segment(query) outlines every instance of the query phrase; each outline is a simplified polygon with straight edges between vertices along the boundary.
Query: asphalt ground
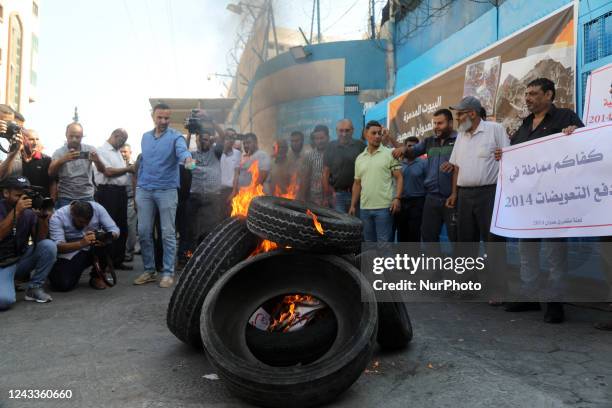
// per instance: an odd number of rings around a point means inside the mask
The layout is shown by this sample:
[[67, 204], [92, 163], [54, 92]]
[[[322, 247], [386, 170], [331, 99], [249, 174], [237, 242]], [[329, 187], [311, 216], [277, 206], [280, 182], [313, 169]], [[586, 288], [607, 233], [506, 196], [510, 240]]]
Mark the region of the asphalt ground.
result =
[[[237, 407], [248, 406], [230, 394], [221, 381], [210, 375], [215, 373], [204, 354], [193, 350], [176, 339], [165, 325], [166, 308], [172, 291], [153, 284], [137, 287], [130, 284], [143, 268], [137, 256], [134, 271], [120, 273], [118, 286], [99, 292], [89, 289], [85, 275], [78, 289], [69, 293], [53, 293], [54, 301], [48, 304], [36, 304], [23, 301], [23, 292], [18, 294], [19, 301], [10, 311], [0, 314], [0, 407]], [[348, 407], [612, 407], [612, 333], [598, 331], [591, 326], [593, 322], [612, 318], [612, 313], [572, 306], [566, 306], [567, 323], [557, 325], [542, 323], [543, 311], [514, 314], [480, 303], [449, 303], [445, 304], [411, 304], [410, 309], [415, 335], [411, 346], [402, 352], [386, 353], [377, 350], [371, 365], [350, 390], [331, 406]], [[72, 399], [10, 399], [9, 390], [72, 390]]]

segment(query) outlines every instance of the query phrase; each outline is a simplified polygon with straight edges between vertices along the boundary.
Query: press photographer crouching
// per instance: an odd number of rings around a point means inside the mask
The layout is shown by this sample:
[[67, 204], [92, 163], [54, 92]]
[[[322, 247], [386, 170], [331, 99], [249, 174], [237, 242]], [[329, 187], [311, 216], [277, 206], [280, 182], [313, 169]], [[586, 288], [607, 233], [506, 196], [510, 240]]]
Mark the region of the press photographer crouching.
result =
[[[29, 281], [24, 300], [45, 303], [51, 301], [52, 297], [44, 291], [43, 286], [55, 262], [57, 252], [57, 248], [54, 242], [46, 238], [48, 231], [49, 216], [52, 210], [52, 203], [44, 202], [41, 197], [32, 191], [29, 181], [24, 177], [10, 176], [1, 184], [3, 198], [0, 202], [0, 310], [6, 310], [16, 302], [16, 298], [14, 282], [15, 277]], [[34, 245], [28, 244], [31, 237]]]
[[[111, 247], [112, 241], [117, 239], [120, 233], [119, 229], [105, 209], [99, 203], [86, 201], [74, 201], [55, 212], [49, 223], [50, 238], [57, 244], [57, 260], [50, 274], [49, 279], [53, 289], [57, 291], [71, 291], [78, 285], [82, 273], [87, 267], [94, 266], [91, 271], [89, 283], [93, 289], [102, 290], [114, 285], [114, 279], [110, 279], [114, 274], [111, 256]], [[96, 273], [97, 269], [101, 273]]]

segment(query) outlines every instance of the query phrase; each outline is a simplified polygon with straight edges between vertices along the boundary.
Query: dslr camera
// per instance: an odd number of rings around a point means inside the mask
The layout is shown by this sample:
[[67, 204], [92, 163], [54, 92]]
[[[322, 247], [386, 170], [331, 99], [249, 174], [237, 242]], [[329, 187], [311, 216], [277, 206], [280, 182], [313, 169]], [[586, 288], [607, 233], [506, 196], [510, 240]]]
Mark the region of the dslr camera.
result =
[[96, 230], [95, 233], [95, 239], [100, 242], [106, 245], [111, 244], [113, 240], [113, 236], [112, 232], [108, 232], [103, 230]]
[[203, 111], [199, 109], [192, 109], [189, 116], [186, 118], [185, 125], [185, 129], [187, 129], [190, 134], [202, 134], [204, 130], [209, 130], [212, 135], [214, 135], [214, 127], [212, 119]]
[[42, 188], [35, 186], [31, 186], [31, 189], [26, 191], [24, 193], [28, 198], [32, 200], [32, 208], [36, 210], [40, 210], [51, 209], [53, 208], [54, 204], [53, 200], [49, 197], [45, 197], [41, 192], [36, 190], [42, 190]]
[[5, 133], [0, 133], [0, 139], [8, 140], [8, 149], [0, 142], [0, 148], [4, 153], [8, 153], [14, 151], [18, 148], [18, 144], [15, 141], [15, 136], [21, 132], [22, 128], [16, 123], [10, 120], [7, 124], [7, 129]]

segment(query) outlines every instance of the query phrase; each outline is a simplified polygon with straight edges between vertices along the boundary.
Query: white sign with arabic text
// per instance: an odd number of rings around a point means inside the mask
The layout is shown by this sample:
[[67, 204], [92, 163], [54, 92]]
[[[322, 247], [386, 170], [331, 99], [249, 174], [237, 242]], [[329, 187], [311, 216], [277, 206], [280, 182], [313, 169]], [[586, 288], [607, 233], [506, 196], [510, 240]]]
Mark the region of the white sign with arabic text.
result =
[[505, 148], [500, 165], [494, 210], [491, 225], [491, 232], [502, 236], [520, 238], [576, 237], [612, 235], [612, 122], [579, 129], [570, 135], [556, 134]]

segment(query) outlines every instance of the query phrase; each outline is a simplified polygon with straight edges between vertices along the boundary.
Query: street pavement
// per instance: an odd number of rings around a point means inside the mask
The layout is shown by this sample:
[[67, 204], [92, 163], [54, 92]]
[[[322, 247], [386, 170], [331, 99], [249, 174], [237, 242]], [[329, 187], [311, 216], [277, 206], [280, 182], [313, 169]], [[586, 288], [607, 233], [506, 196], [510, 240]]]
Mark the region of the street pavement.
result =
[[[99, 291], [89, 289], [85, 275], [78, 290], [68, 293], [53, 293], [54, 301], [49, 304], [35, 304], [23, 301], [23, 293], [18, 294], [18, 302], [13, 309], [0, 315], [0, 407], [178, 407], [241, 407], [247, 405], [229, 394], [220, 380], [215, 380], [214, 371], [202, 352], [194, 351], [175, 338], [166, 327], [166, 307], [172, 292], [150, 284], [140, 288], [130, 284], [143, 268], [137, 256], [134, 272], [120, 272], [120, 282], [115, 288]], [[412, 304], [410, 308], [415, 335], [411, 346], [404, 351], [393, 353], [376, 352], [371, 365], [350, 390], [330, 406], [345, 407], [574, 407], [579, 408], [612, 407], [612, 333], [598, 331], [591, 327], [594, 321], [612, 319], [612, 313], [571, 306], [566, 307], [568, 322], [559, 326], [542, 323], [542, 312], [511, 314], [484, 304], [450, 304]], [[63, 400], [9, 400], [10, 389], [72, 390], [72, 398]]]

